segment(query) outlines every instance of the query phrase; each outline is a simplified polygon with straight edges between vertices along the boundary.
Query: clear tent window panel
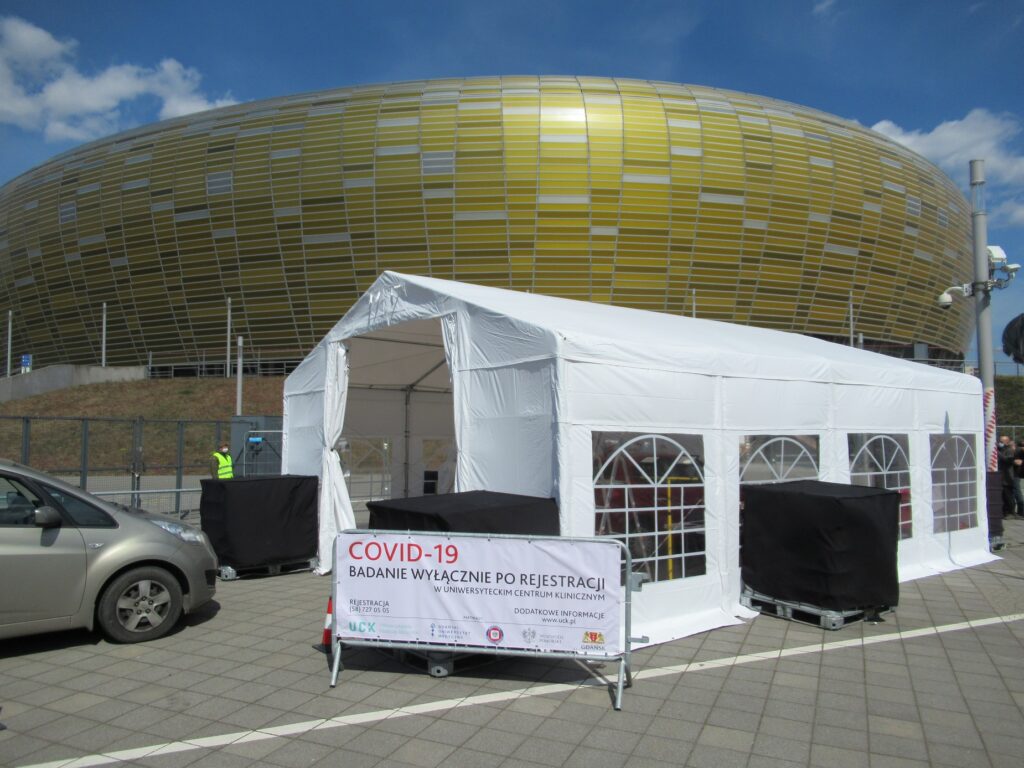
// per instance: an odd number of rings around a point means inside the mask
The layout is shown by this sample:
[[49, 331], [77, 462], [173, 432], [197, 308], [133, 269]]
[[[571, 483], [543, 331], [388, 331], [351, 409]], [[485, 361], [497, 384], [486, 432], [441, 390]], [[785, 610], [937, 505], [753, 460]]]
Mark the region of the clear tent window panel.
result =
[[945, 533], [977, 527], [977, 472], [974, 434], [938, 434], [930, 435], [933, 513], [933, 533]]
[[848, 434], [848, 452], [851, 484], [893, 490], [900, 493], [899, 529], [901, 539], [911, 538], [913, 534], [909, 450], [908, 436], [904, 435], [872, 434], [852, 434]]
[[743, 436], [740, 441], [740, 485], [766, 484], [803, 479], [817, 479], [819, 462], [819, 439], [817, 435], [782, 436], [760, 435]]
[[646, 575], [653, 582], [700, 576], [706, 573], [706, 545], [703, 438], [697, 435], [594, 432], [592, 436], [593, 480], [595, 499], [595, 535], [616, 537], [629, 548], [633, 561], [633, 571]]

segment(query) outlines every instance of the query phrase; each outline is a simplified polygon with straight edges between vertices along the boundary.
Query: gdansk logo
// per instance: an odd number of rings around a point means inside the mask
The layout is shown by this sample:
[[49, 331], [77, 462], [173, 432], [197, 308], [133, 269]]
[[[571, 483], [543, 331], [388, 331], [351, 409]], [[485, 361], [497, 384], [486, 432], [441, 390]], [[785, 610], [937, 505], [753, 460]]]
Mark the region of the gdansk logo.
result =
[[587, 645], [605, 645], [605, 640], [603, 632], [595, 631], [585, 631], [583, 634], [583, 643]]

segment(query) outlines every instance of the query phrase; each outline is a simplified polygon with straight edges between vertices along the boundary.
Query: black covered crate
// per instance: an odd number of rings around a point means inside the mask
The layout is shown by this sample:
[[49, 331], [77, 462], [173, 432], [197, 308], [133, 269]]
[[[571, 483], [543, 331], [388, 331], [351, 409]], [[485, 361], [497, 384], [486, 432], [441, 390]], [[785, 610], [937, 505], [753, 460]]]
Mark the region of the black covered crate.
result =
[[466, 492], [366, 502], [370, 513], [369, 524], [370, 529], [477, 533], [493, 533], [535, 535], [560, 535], [559, 509], [553, 499], [485, 491]]
[[314, 476], [284, 476], [270, 478], [219, 480], [205, 479], [201, 481], [202, 493], [200, 505], [201, 527], [210, 539], [220, 565], [239, 569], [296, 563], [313, 558], [317, 555], [318, 522], [318, 479]]
[[742, 580], [750, 589], [778, 600], [802, 603], [833, 611], [897, 605], [899, 592], [897, 558], [900, 494], [890, 490], [815, 481], [797, 481], [778, 484], [745, 487], [742, 515]]

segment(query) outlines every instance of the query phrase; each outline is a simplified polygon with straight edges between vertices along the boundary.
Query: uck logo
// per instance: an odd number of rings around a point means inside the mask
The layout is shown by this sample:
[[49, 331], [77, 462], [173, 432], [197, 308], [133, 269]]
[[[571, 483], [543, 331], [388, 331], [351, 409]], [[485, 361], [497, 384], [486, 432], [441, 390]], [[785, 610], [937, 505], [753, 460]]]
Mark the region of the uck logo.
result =
[[376, 632], [375, 622], [358, 621], [348, 621], [348, 627], [350, 631], [364, 633], [371, 633]]
[[502, 640], [504, 636], [503, 630], [497, 626], [490, 626], [485, 633], [486, 637], [492, 644], [499, 644]]
[[604, 645], [605, 641], [604, 634], [598, 631], [585, 631], [583, 634], [583, 643], [590, 645]]

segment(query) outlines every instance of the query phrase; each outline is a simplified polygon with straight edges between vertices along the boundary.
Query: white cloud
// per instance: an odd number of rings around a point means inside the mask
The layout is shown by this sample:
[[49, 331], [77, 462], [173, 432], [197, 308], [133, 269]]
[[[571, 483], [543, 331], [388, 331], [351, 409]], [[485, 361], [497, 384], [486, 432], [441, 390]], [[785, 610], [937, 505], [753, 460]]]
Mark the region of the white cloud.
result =
[[917, 130], [907, 131], [891, 121], [883, 120], [871, 127], [875, 130], [933, 161], [956, 178], [965, 177], [970, 159], [985, 159], [986, 180], [997, 184], [1024, 185], [1024, 156], [1013, 147], [1013, 140], [1023, 131], [1020, 119], [1010, 114], [995, 114], [985, 109], [973, 109], [963, 119], [944, 122], [929, 132]]
[[159, 115], [160, 120], [238, 103], [228, 95], [210, 102], [198, 91], [201, 77], [197, 70], [185, 67], [175, 59], [164, 59], [150, 79], [153, 92], [164, 101]]
[[818, 16], [823, 16], [828, 14], [830, 10], [834, 7], [836, 0], [820, 0], [814, 3], [812, 10], [813, 15]]
[[1024, 203], [1021, 198], [1024, 187], [1024, 156], [1018, 139], [1024, 130], [1021, 119], [1011, 114], [997, 114], [977, 107], [961, 119], [943, 122], [931, 131], [907, 130], [888, 120], [881, 121], [872, 126], [874, 130], [903, 145], [934, 162], [965, 187], [969, 184], [967, 179], [970, 159], [983, 159], [989, 199], [989, 209], [993, 216], [993, 224], [1005, 226], [1024, 226]]
[[993, 210], [993, 217], [996, 223], [1003, 226], [1012, 227], [1020, 227], [1024, 228], [1024, 199], [1017, 198], [1005, 200], [999, 203]]
[[140, 97], [155, 97], [161, 104], [157, 117], [164, 119], [237, 103], [229, 94], [217, 99], [209, 99], [200, 91], [201, 75], [197, 70], [170, 58], [162, 60], [156, 67], [127, 64], [114, 65], [93, 74], [83, 73], [73, 63], [76, 41], [59, 41], [46, 31], [20, 18], [0, 16], [0, 123], [12, 124], [29, 131], [40, 131], [50, 141], [84, 141], [112, 133], [123, 127], [123, 109]]
[[76, 45], [74, 41], [61, 42], [57, 40], [48, 32], [22, 19], [15, 17], [0, 17], [0, 59], [29, 75], [38, 75], [53, 68], [66, 57], [71, 55]]

